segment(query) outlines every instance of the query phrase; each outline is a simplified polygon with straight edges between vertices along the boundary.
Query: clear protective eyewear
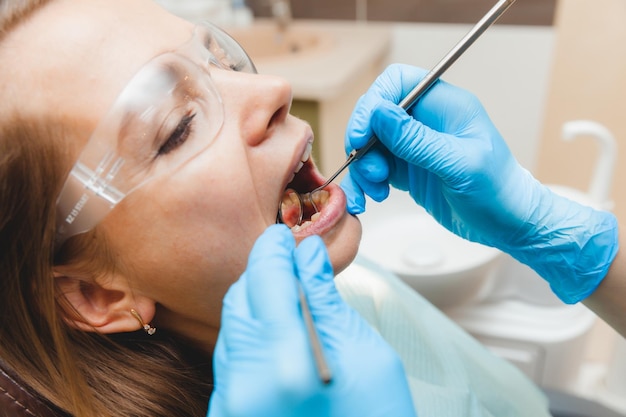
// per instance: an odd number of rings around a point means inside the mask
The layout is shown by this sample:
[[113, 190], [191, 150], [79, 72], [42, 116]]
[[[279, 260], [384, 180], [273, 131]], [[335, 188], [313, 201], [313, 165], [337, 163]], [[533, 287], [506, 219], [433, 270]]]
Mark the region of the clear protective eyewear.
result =
[[57, 200], [56, 245], [57, 250], [70, 237], [92, 229], [126, 196], [154, 177], [157, 166], [165, 166], [165, 172], [172, 173], [207, 148], [216, 137], [224, 122], [224, 110], [222, 100], [212, 80], [210, 73], [210, 67], [256, 74], [256, 68], [243, 48], [230, 36], [209, 22], [195, 26], [192, 39], [175, 50], [163, 53], [151, 59], [133, 76], [94, 131], [69, 174]]

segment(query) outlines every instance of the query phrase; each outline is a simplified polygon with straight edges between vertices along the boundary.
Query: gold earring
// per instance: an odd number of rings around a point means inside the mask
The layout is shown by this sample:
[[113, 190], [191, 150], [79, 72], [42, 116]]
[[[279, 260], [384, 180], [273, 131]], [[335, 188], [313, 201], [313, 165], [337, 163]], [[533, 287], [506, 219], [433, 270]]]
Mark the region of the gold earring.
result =
[[151, 326], [147, 323], [145, 323], [140, 315], [136, 310], [132, 309], [130, 311], [131, 313], [137, 320], [148, 335], [152, 335], [156, 332], [156, 328]]

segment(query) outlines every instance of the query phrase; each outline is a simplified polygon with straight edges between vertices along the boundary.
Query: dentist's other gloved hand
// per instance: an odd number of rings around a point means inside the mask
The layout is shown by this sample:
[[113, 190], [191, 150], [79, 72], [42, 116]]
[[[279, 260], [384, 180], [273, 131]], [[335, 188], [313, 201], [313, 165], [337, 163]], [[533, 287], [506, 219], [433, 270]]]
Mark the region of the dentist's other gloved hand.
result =
[[556, 195], [532, 177], [530, 173], [518, 164], [476, 97], [468, 92], [440, 80], [407, 112], [396, 105], [426, 74], [424, 70], [402, 65], [391, 65], [375, 82], [357, 104], [347, 128], [346, 151], [362, 147], [373, 133], [382, 142], [350, 166], [350, 172], [341, 184], [349, 199], [349, 211], [355, 214], [365, 211], [365, 193], [378, 202], [387, 198], [390, 185], [407, 192], [446, 228], [466, 239], [501, 249], [534, 269], [549, 282], [553, 290], [564, 302], [574, 303], [589, 296], [603, 279], [617, 251], [617, 222], [612, 214], [586, 207]]
[[[250, 254], [248, 266], [244, 274], [230, 289], [224, 299], [221, 327], [214, 356], [215, 389], [210, 402], [208, 417], [375, 417], [414, 417], [415, 413], [403, 367], [396, 353], [363, 319], [342, 300], [334, 285], [332, 268], [324, 245], [318, 236], [306, 239], [296, 247], [292, 233], [283, 225], [273, 225], [259, 238]], [[298, 298], [299, 282], [304, 290], [333, 378], [330, 384], [324, 385], [317, 374]]]

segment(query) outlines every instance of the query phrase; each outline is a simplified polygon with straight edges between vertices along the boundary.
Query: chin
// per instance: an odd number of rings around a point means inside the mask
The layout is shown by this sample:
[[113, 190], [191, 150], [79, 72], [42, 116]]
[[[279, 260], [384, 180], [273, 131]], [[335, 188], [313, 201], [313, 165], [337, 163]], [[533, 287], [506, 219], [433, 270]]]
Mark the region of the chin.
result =
[[339, 224], [333, 230], [321, 236], [326, 244], [335, 275], [339, 273], [349, 266], [353, 261], [357, 254], [361, 238], [362, 231], [361, 224], [356, 216], [346, 214]]

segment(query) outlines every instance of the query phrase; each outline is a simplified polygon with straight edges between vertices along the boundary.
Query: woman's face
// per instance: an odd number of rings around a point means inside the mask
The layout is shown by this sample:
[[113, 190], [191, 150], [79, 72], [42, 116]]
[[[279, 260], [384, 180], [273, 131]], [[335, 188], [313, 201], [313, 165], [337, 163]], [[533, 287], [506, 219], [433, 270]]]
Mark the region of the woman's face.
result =
[[[210, 343], [219, 324], [222, 297], [229, 286], [243, 272], [251, 246], [264, 229], [275, 222], [278, 204], [285, 188], [313, 138], [309, 125], [289, 114], [292, 91], [285, 81], [275, 77], [211, 69], [212, 79], [223, 100], [224, 120], [222, 128], [210, 146], [174, 172], [155, 172], [155, 178], [126, 197], [101, 223], [112, 253], [117, 259], [136, 296], [154, 300], [157, 324], [191, 335], [200, 332], [205, 342]], [[20, 111], [37, 115], [48, 114], [62, 117], [70, 136], [77, 138], [76, 157], [123, 87], [142, 65], [156, 55], [176, 48], [191, 38], [193, 25], [165, 12], [149, 0], [57, 0], [46, 6], [13, 32], [0, 53], [0, 70], [12, 80], [10, 85], [2, 85], [2, 95], [19, 97]], [[360, 234], [360, 222], [345, 212], [345, 197], [338, 187], [332, 186], [330, 202], [317, 222], [296, 234], [299, 240], [313, 233], [322, 235], [327, 245], [336, 271], [344, 268], [355, 256]]]

